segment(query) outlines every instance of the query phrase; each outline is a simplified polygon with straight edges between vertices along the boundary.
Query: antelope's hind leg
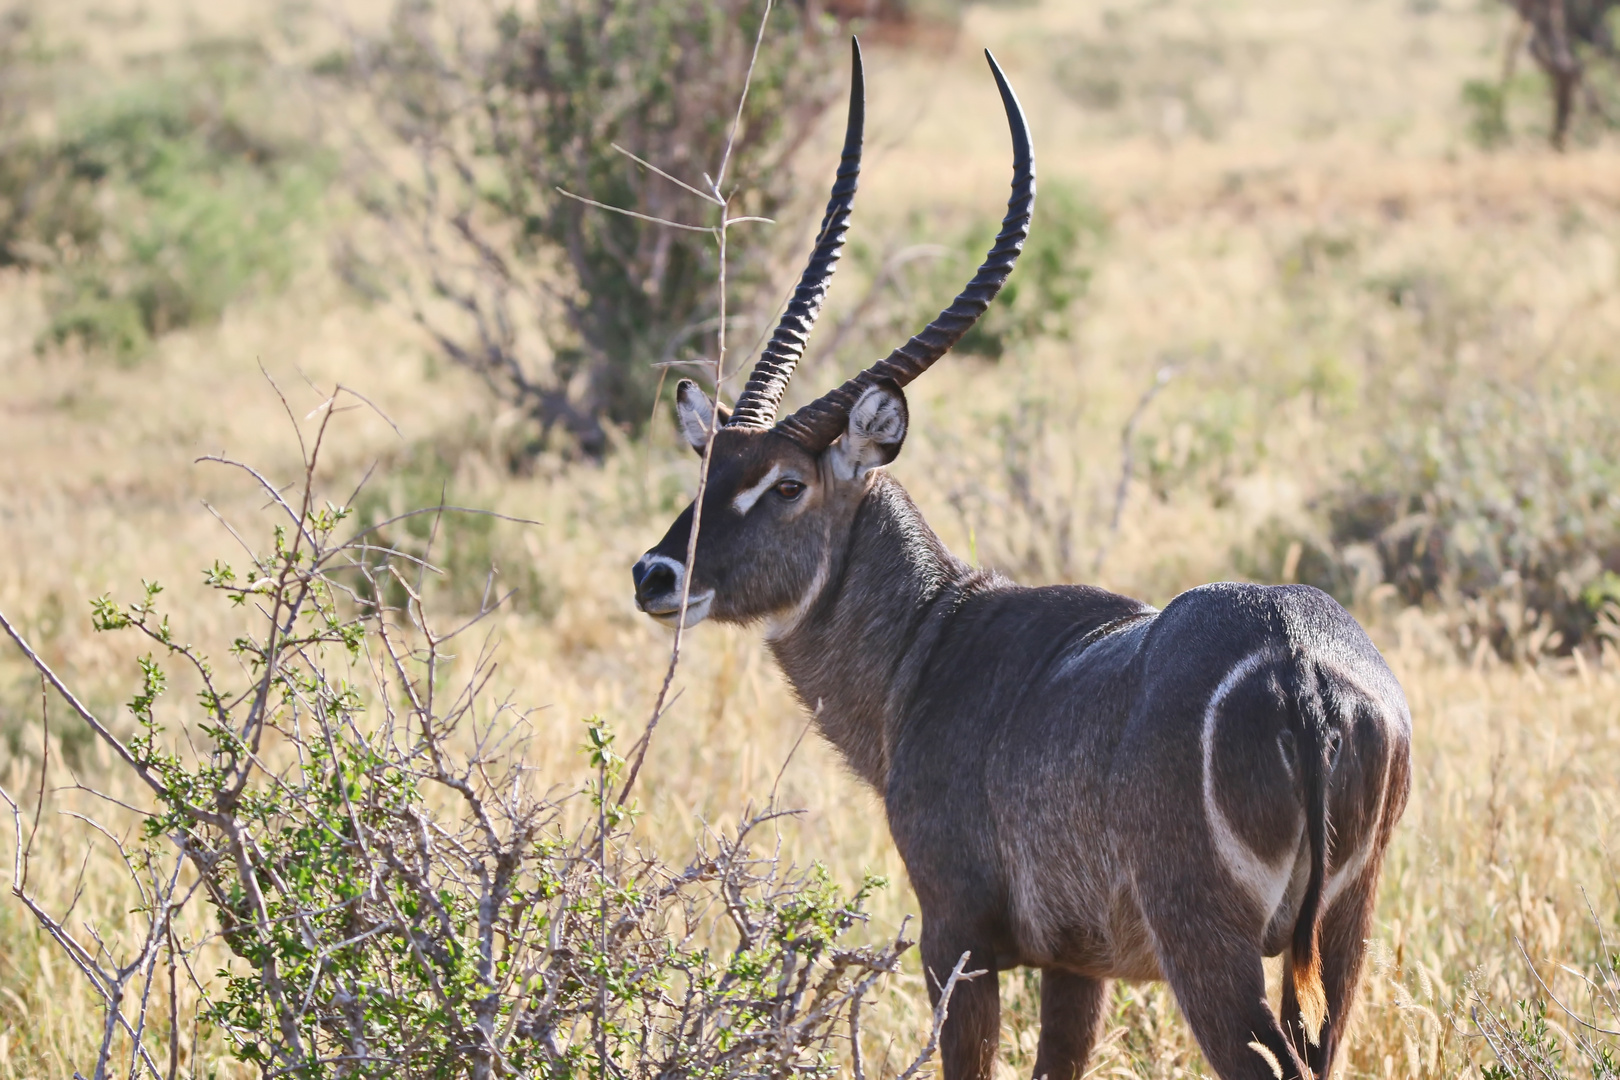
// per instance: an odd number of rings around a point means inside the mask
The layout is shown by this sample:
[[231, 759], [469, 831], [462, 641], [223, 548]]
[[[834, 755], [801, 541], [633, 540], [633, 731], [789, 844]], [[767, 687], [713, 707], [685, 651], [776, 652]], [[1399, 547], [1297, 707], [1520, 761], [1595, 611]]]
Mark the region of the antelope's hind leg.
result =
[[1199, 907], [1187, 904], [1188, 897], [1210, 893], [1204, 882], [1163, 882], [1147, 892], [1158, 900], [1146, 912], [1155, 939], [1160, 966], [1208, 1064], [1222, 1080], [1305, 1080], [1304, 1066], [1267, 1001], [1260, 944], [1237, 919], [1221, 919], [1218, 901]]
[[1109, 988], [1109, 982], [1055, 969], [1045, 969], [1041, 976], [1040, 1034], [1034, 1073], [1035, 1080], [1080, 1080], [1095, 1045]]

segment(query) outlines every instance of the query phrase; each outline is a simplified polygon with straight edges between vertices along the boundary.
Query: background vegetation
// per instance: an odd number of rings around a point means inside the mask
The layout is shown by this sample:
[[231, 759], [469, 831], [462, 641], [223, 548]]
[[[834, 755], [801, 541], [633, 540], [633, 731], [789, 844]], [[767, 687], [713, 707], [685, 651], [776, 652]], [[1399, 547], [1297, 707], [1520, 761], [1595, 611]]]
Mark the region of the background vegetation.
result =
[[[1620, 505], [1615, 498], [1620, 150], [1597, 112], [1579, 112], [1566, 154], [1550, 151], [1546, 89], [1527, 61], [1501, 77], [1516, 25], [1508, 7], [1465, 0], [1180, 1], [966, 7], [953, 36], [894, 34], [869, 48], [870, 146], [852, 245], [794, 399], [800, 401], [887, 348], [955, 288], [1005, 199], [1006, 139], [977, 49], [993, 46], [1032, 113], [1044, 186], [1031, 262], [973, 350], [931, 372], [912, 396], [914, 435], [896, 470], [950, 545], [1028, 581], [1092, 580], [1160, 602], [1206, 579], [1308, 580], [1334, 591], [1373, 629], [1412, 698], [1417, 740], [1413, 799], [1388, 866], [1369, 977], [1347, 1067], [1349, 1076], [1449, 1076], [1495, 1068], [1503, 1031], [1574, 1075], [1605, 1075], [1572, 1037], [1581, 1030], [1545, 993], [1596, 1017], [1605, 1006], [1569, 969], [1596, 979], [1615, 943], [1620, 707]], [[495, 616], [498, 697], [532, 709], [525, 764], [570, 791], [589, 782], [580, 718], [637, 732], [661, 679], [668, 638], [632, 610], [625, 571], [696, 484], [691, 454], [674, 436], [645, 351], [621, 370], [640, 387], [625, 413], [591, 404], [602, 434], [588, 456], [525, 401], [455, 363], [417, 318], [455, 313], [403, 255], [375, 269], [394, 179], [431, 176], [366, 94], [365, 43], [392, 41], [412, 8], [354, 5], [341, 26], [289, 7], [68, 2], [12, 16], [0, 41], [0, 608], [124, 735], [143, 646], [91, 630], [89, 600], [160, 579], [190, 643], [223, 658], [239, 626], [207, 597], [202, 569], [242, 556], [209, 507], [254, 539], [269, 532], [260, 495], [193, 458], [222, 449], [286, 483], [301, 461], [260, 365], [285, 389], [301, 424], [339, 380], [379, 406], [347, 414], [324, 459], [339, 499], [376, 466], [354, 509], [367, 522], [442, 499], [535, 520], [448, 523], [432, 540], [453, 572], [425, 598], [443, 612], [478, 611], [489, 565], [516, 602]], [[636, 835], [675, 861], [687, 857], [699, 817], [722, 833], [771, 792], [805, 814], [780, 826], [781, 854], [854, 894], [870, 872], [896, 883], [866, 899], [871, 942], [891, 941], [913, 904], [872, 800], [812, 736], [787, 760], [805, 725], [753, 632], [708, 625], [690, 637], [677, 704], [651, 747]], [[100, 1039], [85, 987], [10, 900], [0, 906], [0, 1076], [67, 1077]], [[52, 754], [35, 881], [56, 882], [55, 906], [110, 925], [133, 905], [115, 851], [85, 821], [115, 814], [74, 784], [114, 784], [111, 761], [52, 703]], [[753, 327], [766, 325], [808, 236], [840, 133], [823, 119], [805, 132], [735, 302]], [[1117, 988], [1101, 1071], [1177, 1078], [1203, 1068], [1167, 993], [1153, 986]], [[0, 729], [6, 791], [36, 791], [42, 734], [39, 682], [11, 651], [0, 653]], [[902, 965], [865, 1018], [869, 1055], [907, 1062], [928, 1031], [920, 972]], [[1015, 1076], [1033, 1060], [1035, 980], [1008, 972], [1002, 1067]], [[593, 400], [549, 346], [534, 346], [524, 371], [574, 404]], [[182, 1042], [185, 1075], [241, 1069], [218, 1030]], [[807, 101], [837, 97], [842, 49], [803, 59]], [[497, 170], [474, 175], [481, 213], [506, 212]], [[635, 199], [647, 181], [616, 154], [600, 161]], [[525, 281], [565, 283], [569, 271], [535, 253]], [[155, 707], [172, 732], [185, 729], [177, 693]], [[402, 523], [388, 539], [409, 554], [429, 541]], [[713, 345], [702, 328], [682, 346], [698, 357]], [[1497, 94], [1483, 127], [1480, 84]], [[836, 33], [784, 20], [784, 33]]]

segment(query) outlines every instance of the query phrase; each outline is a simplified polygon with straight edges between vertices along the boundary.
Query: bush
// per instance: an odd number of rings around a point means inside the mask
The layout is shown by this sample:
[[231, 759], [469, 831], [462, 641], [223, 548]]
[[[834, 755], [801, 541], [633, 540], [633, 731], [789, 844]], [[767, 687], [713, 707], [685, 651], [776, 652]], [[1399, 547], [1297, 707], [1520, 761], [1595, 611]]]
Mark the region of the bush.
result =
[[276, 129], [266, 114], [265, 98], [280, 97], [266, 56], [257, 46], [223, 40], [192, 46], [177, 56], [166, 57], [156, 73], [139, 78], [77, 108], [64, 122], [65, 133], [52, 152], [76, 184], [76, 199], [93, 200], [99, 211], [69, 248], [58, 244], [45, 343], [58, 345], [74, 339], [127, 359], [138, 356], [157, 335], [217, 320], [228, 303], [256, 286], [279, 287], [295, 268], [299, 230], [317, 214], [327, 171], [308, 144]]
[[[381, 231], [353, 240], [343, 267], [365, 292], [400, 294], [446, 357], [482, 375], [497, 395], [526, 409], [546, 433], [560, 426], [592, 454], [606, 448], [606, 424], [636, 429], [647, 421], [663, 363], [702, 357], [715, 327], [718, 265], [712, 239], [717, 208], [640, 165], [615, 144], [700, 189], [720, 170], [764, 9], [762, 0], [572, 0], [503, 9], [487, 24], [460, 25], [419, 0], [404, 0], [386, 36], [321, 62], [320, 72], [365, 90], [391, 137], [411, 149], [418, 172], [409, 180], [387, 172], [392, 150], [368, 151], [359, 178], [362, 199]], [[787, 3], [771, 14], [723, 178], [732, 213], [776, 217], [789, 208], [797, 191], [793, 165], [812, 127], [836, 91], [827, 26]], [[745, 300], [771, 291], [774, 241], [769, 230], [755, 224], [731, 230], [726, 279]], [[704, 227], [703, 231], [680, 230], [596, 208], [559, 194], [558, 187], [611, 206]]]
[[1457, 645], [1466, 653], [1489, 646], [1504, 658], [1529, 659], [1543, 652], [1561, 652], [1615, 633], [1620, 604], [1620, 423], [1593, 398], [1486, 385], [1424, 421], [1419, 414], [1395, 417], [1358, 467], [1314, 504], [1322, 529], [1315, 537], [1276, 527], [1262, 533], [1257, 577], [1286, 560], [1276, 554], [1294, 543], [1301, 549], [1290, 577], [1326, 588], [1348, 604], [1382, 580], [1407, 604], [1445, 607]]
[[[781, 812], [746, 813], [736, 833], [703, 833], [690, 860], [674, 865], [638, 848], [613, 733], [594, 717], [581, 730], [595, 780], [561, 798], [524, 764], [525, 713], [487, 697], [491, 671], [487, 648], [452, 681], [455, 634], [435, 634], [416, 595], [400, 611], [374, 601], [389, 592], [371, 558], [377, 536], [352, 524], [352, 510], [320, 500], [309, 463], [287, 497], [264, 485], [286, 520], [241, 570], [217, 562], [204, 573], [209, 588], [244, 616], [229, 669], [214, 667], [158, 610], [162, 587], [149, 583], [136, 603], [94, 602], [96, 629], [143, 636], [150, 649], [128, 709], [135, 729], [123, 738], [76, 699], [3, 616], [2, 625], [144, 792], [139, 833], [118, 847], [144, 898], [122, 935], [70, 928], [30, 892], [22, 809], [8, 794], [21, 847], [14, 893], [91, 980], [107, 1007], [98, 1077], [121, 1052], [131, 1073], [162, 1075], [156, 1060], [177, 1061], [182, 1032], [199, 1020], [223, 1038], [233, 1058], [268, 1075], [316, 1078], [371, 1076], [833, 1076], [850, 1059], [858, 1077], [860, 1005], [911, 944], [898, 938], [865, 946], [853, 940], [875, 879], [846, 895], [817, 866], [800, 872], [750, 848], [751, 835]], [[171, 674], [197, 691], [174, 726], [160, 720]], [[201, 995], [195, 1018], [176, 1011], [177, 968]], [[187, 911], [195, 895], [207, 904], [228, 957]]]
[[0, 18], [0, 266], [23, 266], [46, 273], [49, 323], [39, 342], [41, 349], [73, 340], [128, 361], [141, 355], [157, 335], [216, 320], [230, 302], [255, 287], [279, 287], [295, 267], [300, 228], [316, 215], [328, 171], [305, 138], [289, 131], [286, 96], [262, 47], [228, 40], [202, 42], [147, 60], [134, 74], [93, 69], [65, 50], [47, 48], [29, 19], [15, 11]]

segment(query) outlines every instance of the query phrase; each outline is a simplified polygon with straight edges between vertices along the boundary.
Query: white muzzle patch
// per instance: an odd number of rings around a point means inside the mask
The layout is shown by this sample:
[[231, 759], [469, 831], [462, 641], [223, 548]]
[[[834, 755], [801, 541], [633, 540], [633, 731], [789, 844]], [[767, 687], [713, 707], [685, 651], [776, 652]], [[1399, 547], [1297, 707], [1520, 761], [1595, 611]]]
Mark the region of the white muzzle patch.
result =
[[682, 563], [666, 556], [649, 554], [644, 556], [637, 565], [646, 567], [638, 573], [638, 580], [643, 580], [659, 569], [666, 571], [667, 581], [657, 594], [644, 595], [638, 590], [636, 601], [638, 608], [656, 620], [669, 626], [674, 626], [678, 623], [688, 628], [697, 625], [708, 616], [715, 596], [713, 588], [688, 595], [684, 621], [681, 617], [680, 603], [686, 568]]

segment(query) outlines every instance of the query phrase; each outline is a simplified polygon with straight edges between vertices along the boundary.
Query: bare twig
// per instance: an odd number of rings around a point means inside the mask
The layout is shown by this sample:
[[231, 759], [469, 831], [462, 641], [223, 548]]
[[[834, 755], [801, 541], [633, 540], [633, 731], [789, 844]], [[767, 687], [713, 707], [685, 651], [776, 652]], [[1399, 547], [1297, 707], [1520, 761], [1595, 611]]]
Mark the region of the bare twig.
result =
[[560, 187], [553, 188], [558, 194], [591, 207], [662, 226], [688, 231], [714, 234], [717, 227], [696, 225], [650, 215], [600, 202], [568, 191]]
[[772, 7], [772, 0], [766, 1], [735, 117], [719, 169], [711, 186], [715, 199], [719, 200], [721, 224], [715, 231], [718, 259], [718, 289], [717, 346], [713, 369], [715, 400], [701, 462], [685, 559], [681, 590], [669, 663], [647, 725], [632, 751], [628, 775], [615, 801], [622, 804], [627, 800], [639, 775], [654, 733], [666, 709], [666, 703], [678, 666], [688, 610], [704, 501], [707, 489], [714, 441], [720, 425], [719, 405], [725, 378], [727, 289], [727, 247], [729, 219], [729, 199], [720, 188], [735, 140]]
[[716, 198], [713, 194], [707, 193], [677, 178], [616, 143], [609, 143], [612, 149], [659, 176], [706, 201], [723, 208], [725, 205], [724, 200]]
[[923, 1049], [899, 1075], [897, 1080], [911, 1080], [925, 1064], [932, 1059], [937, 1051], [940, 1034], [947, 1019], [951, 1000], [958, 983], [965, 980], [971, 980], [988, 974], [987, 969], [963, 973], [971, 954], [965, 951], [959, 958], [941, 989], [939, 1000], [935, 1007], [929, 1038]]

